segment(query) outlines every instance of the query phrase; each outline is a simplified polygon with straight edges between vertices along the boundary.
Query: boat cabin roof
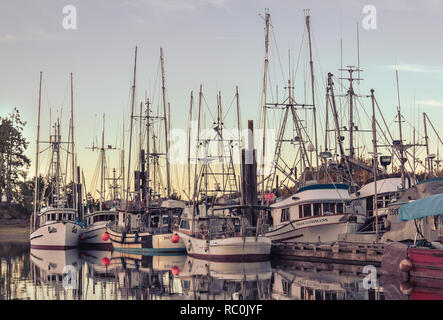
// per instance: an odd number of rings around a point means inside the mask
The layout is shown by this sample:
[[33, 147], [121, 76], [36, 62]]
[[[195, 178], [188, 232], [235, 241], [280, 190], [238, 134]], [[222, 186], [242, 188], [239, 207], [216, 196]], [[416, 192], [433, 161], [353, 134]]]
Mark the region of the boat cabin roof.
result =
[[335, 202], [350, 201], [351, 199], [348, 189], [349, 187], [343, 184], [317, 184], [304, 187], [300, 189], [294, 194], [286, 198], [271, 205], [271, 209], [286, 207], [308, 202], [310, 203], [327, 202]]

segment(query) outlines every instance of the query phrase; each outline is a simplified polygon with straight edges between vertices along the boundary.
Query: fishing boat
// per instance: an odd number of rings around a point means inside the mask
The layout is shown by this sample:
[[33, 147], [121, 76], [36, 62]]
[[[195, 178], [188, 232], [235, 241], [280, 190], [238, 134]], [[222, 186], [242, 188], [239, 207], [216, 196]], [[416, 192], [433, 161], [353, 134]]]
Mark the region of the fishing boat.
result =
[[[195, 165], [195, 173], [199, 168], [199, 174], [195, 176], [194, 181], [195, 185], [193, 202], [185, 208], [181, 217], [176, 233], [186, 246], [187, 254], [196, 258], [218, 261], [257, 261], [269, 259], [271, 246], [271, 240], [263, 235], [262, 228], [263, 217], [265, 208], [257, 205], [257, 174], [256, 151], [253, 147], [253, 121], [248, 122], [249, 135], [248, 140], [248, 149], [241, 150], [242, 154], [241, 174], [242, 180], [241, 192], [239, 192], [236, 173], [233, 161], [233, 140], [225, 137], [223, 119], [227, 116], [222, 113], [221, 97], [220, 92], [217, 98], [217, 117], [212, 125], [211, 136], [204, 139], [200, 135], [200, 106], [198, 117], [198, 138], [199, 146], [196, 150], [196, 156], [200, 165]], [[236, 91], [237, 109], [237, 116], [239, 113], [239, 98], [238, 91]], [[204, 154], [199, 156], [199, 148], [204, 148]], [[200, 102], [203, 95], [201, 86], [200, 88]], [[210, 150], [218, 149], [217, 153], [211, 153]], [[252, 161], [245, 161], [249, 154]]]
[[[115, 169], [113, 178], [107, 178], [105, 170], [106, 152], [110, 150], [114, 150], [116, 149], [109, 145], [105, 150], [104, 138], [105, 116], [103, 113], [103, 126], [101, 147], [99, 148], [94, 145], [90, 148], [93, 150], [99, 149], [100, 153], [100, 189], [98, 210], [94, 212], [94, 208], [89, 209], [89, 202], [87, 199], [88, 205], [88, 211], [86, 212], [84, 221], [86, 225], [82, 229], [79, 238], [80, 242], [80, 246], [96, 249], [110, 250], [113, 248], [110, 240], [103, 236], [106, 230], [106, 226], [108, 222], [117, 220], [118, 214], [116, 207], [117, 207], [117, 200], [116, 191], [118, 188], [117, 182], [118, 178], [115, 177]], [[113, 189], [113, 198], [110, 202], [105, 202], [106, 196], [105, 180], [113, 180], [112, 190]]]
[[361, 206], [357, 206], [351, 201], [353, 200], [349, 192], [349, 186], [342, 184], [314, 184], [300, 189], [294, 194], [281, 201], [275, 203], [271, 205], [272, 227], [270, 231], [264, 235], [268, 236], [274, 242], [332, 242], [337, 241], [338, 234], [355, 232], [365, 223], [365, 214]]
[[[127, 185], [125, 201], [122, 200], [118, 209], [118, 219], [109, 223], [103, 236], [104, 240], [110, 240], [115, 250], [123, 250], [131, 252], [145, 253], [156, 252], [181, 252], [185, 249], [183, 241], [172, 236], [172, 225], [177, 222], [179, 216], [184, 206], [180, 201], [167, 201], [171, 199], [169, 161], [166, 160], [167, 178], [166, 195], [162, 195], [158, 192], [159, 188], [157, 182], [158, 176], [160, 152], [156, 149], [157, 145], [153, 143], [152, 153], [150, 143], [153, 126], [161, 119], [165, 133], [165, 154], [168, 154], [169, 143], [167, 136], [169, 125], [164, 80], [163, 61], [163, 50], [161, 49], [162, 76], [163, 102], [163, 116], [151, 116], [150, 104], [148, 98], [146, 102], [146, 112], [144, 116], [142, 110], [143, 102], [140, 106], [139, 118], [141, 127], [142, 120], [146, 120], [147, 152], [141, 148], [141, 129], [139, 139], [139, 170], [134, 171], [134, 188], [133, 199], [129, 197], [131, 167], [131, 152], [129, 152]], [[129, 145], [129, 150], [132, 150], [133, 120], [135, 118], [134, 109], [137, 51], [137, 47], [135, 51], [134, 73], [132, 93], [131, 119]], [[150, 180], [151, 163], [154, 163], [154, 178]]]
[[[61, 162], [61, 145], [66, 142], [61, 141], [60, 126], [60, 120], [58, 119], [53, 126], [53, 134], [51, 134], [49, 141], [51, 153], [51, 160], [49, 170], [45, 182], [44, 190], [39, 190], [38, 175], [38, 163], [39, 155], [41, 92], [42, 74], [40, 74], [40, 86], [39, 97], [38, 118], [36, 164], [34, 199], [34, 211], [31, 222], [30, 243], [31, 248], [36, 249], [61, 250], [69, 249], [77, 247], [81, 226], [78, 222], [79, 219], [77, 207], [81, 207], [77, 201], [78, 189], [78, 184], [74, 183], [75, 170], [74, 161], [74, 139], [72, 138], [70, 144], [71, 148], [72, 168], [72, 193], [70, 203], [68, 203], [68, 196], [61, 184], [65, 181], [62, 173]], [[71, 103], [71, 121], [70, 134], [73, 138], [73, 107]], [[49, 188], [49, 196], [45, 199], [44, 195], [48, 193]], [[71, 75], [71, 89], [72, 87], [72, 73]]]
[[266, 260], [270, 257], [271, 239], [261, 235], [256, 235], [257, 228], [251, 224], [244, 212], [252, 207], [237, 205], [229, 206], [216, 204], [210, 207], [204, 204], [198, 206], [185, 208], [181, 218], [180, 225], [177, 231], [177, 235], [183, 240], [186, 246], [187, 254], [192, 257], [217, 261], [255, 261]]

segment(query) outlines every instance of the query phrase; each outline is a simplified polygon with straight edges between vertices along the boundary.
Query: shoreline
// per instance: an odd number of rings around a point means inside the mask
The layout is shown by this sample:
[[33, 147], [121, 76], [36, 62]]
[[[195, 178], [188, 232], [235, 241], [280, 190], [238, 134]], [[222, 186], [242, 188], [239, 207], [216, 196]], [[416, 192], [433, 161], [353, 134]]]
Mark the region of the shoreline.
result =
[[15, 242], [29, 242], [29, 221], [22, 219], [0, 219], [0, 243]]

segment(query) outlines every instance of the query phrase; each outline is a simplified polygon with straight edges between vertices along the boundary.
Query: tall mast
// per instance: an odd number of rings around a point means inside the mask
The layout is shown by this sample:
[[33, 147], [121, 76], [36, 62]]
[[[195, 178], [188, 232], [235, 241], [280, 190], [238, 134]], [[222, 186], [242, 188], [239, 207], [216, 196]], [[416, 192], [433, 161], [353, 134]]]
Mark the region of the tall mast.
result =
[[318, 142], [317, 131], [316, 114], [315, 99], [314, 74], [314, 70], [312, 54], [311, 38], [310, 21], [310, 12], [307, 8], [305, 11], [306, 26], [308, 35], [309, 51], [310, 60], [309, 65], [310, 63], [311, 85], [312, 99], [313, 111], [314, 129], [315, 149], [316, 159], [316, 163], [317, 169], [319, 165], [318, 152]]
[[37, 128], [36, 151], [35, 169], [34, 192], [34, 199], [33, 218], [32, 227], [31, 225], [32, 230], [35, 230], [36, 226], [37, 216], [37, 203], [39, 200], [38, 176], [39, 170], [39, 149], [40, 129], [40, 125], [41, 103], [41, 98], [42, 76], [42, 72], [40, 72], [39, 90], [38, 105], [38, 115]]
[[104, 145], [104, 141], [105, 121], [105, 115], [103, 112], [103, 120], [102, 139], [102, 143], [100, 152], [101, 158], [101, 170], [100, 189], [100, 206], [99, 204], [100, 210], [102, 210], [103, 203], [104, 199], [104, 178], [105, 180], [104, 173], [105, 153]]
[[149, 209], [150, 195], [149, 187], [150, 175], [150, 105], [149, 98], [147, 98], [146, 103], [146, 129], [147, 133], [146, 138], [147, 139], [146, 144], [146, 173], [145, 171], [146, 179], [145, 178], [146, 182], [147, 189], [145, 203], [145, 208]]
[[130, 181], [130, 177], [131, 171], [130, 172], [131, 162], [131, 157], [132, 139], [133, 123], [134, 111], [135, 99], [136, 79], [136, 75], [137, 53], [137, 45], [135, 48], [135, 58], [134, 62], [133, 81], [132, 89], [131, 108], [130, 129], [129, 149], [128, 164], [127, 186], [126, 195], [126, 200], [125, 211], [127, 211], [129, 198]]
[[162, 93], [163, 99], [164, 121], [165, 140], [166, 152], [166, 158], [167, 192], [167, 197], [169, 198], [171, 190], [170, 185], [170, 168], [168, 156], [169, 152], [169, 135], [168, 137], [169, 131], [169, 120], [168, 122], [169, 115], [167, 111], [166, 92], [165, 76], [164, 61], [163, 50], [161, 46], [160, 49], [161, 68], [162, 78]]
[[374, 197], [373, 206], [376, 219], [375, 225], [376, 231], [376, 238], [378, 242], [378, 202], [377, 177], [377, 173], [378, 165], [377, 158], [378, 156], [377, 151], [376, 128], [375, 104], [374, 92], [374, 88], [369, 91], [371, 92], [372, 110], [373, 115], [372, 116], [372, 124], [373, 146], [373, 164], [374, 186]]
[[188, 131], [188, 161], [187, 165], [188, 177], [188, 196], [190, 200], [191, 194], [191, 184], [190, 179], [191, 173], [191, 136], [192, 128], [191, 130], [192, 117], [193, 97], [193, 91], [191, 91], [190, 100], [189, 114]]
[[265, 185], [264, 181], [265, 179], [265, 163], [264, 165], [265, 158], [266, 128], [266, 123], [267, 119], [266, 114], [267, 114], [266, 110], [267, 96], [267, 79], [268, 75], [269, 55], [269, 36], [270, 18], [269, 9], [265, 9], [265, 56], [264, 65], [263, 88], [263, 132], [262, 155], [261, 163], [262, 171], [261, 173], [262, 177], [262, 184], [261, 201], [262, 205], [264, 201]]
[[397, 110], [398, 116], [397, 114], [399, 126], [400, 143], [399, 148], [400, 146], [400, 153], [401, 173], [401, 186], [403, 190], [405, 187], [405, 178], [404, 157], [404, 149], [403, 145], [402, 128], [401, 121], [402, 123], [401, 117], [402, 119], [401, 112], [400, 102], [399, 87], [398, 74], [398, 70], [396, 70], [396, 78], [397, 90], [398, 106]]
[[71, 145], [71, 157], [72, 157], [71, 161], [72, 169], [72, 199], [73, 203], [72, 204], [72, 208], [76, 209], [77, 205], [76, 201], [76, 197], [75, 176], [75, 151], [74, 130], [74, 125], [73, 98], [73, 73], [70, 73], [71, 93], [71, 140], [72, 138]]
[[200, 129], [201, 123], [200, 125], [201, 115], [202, 97], [203, 95], [202, 90], [202, 86], [200, 83], [199, 99], [197, 115], [197, 131], [196, 152], [196, 163], [194, 173], [194, 202], [195, 204], [198, 200], [198, 179], [197, 175], [198, 161], [198, 155], [200, 140]]
[[[241, 127], [240, 110], [240, 106], [239, 95], [238, 86], [236, 86], [236, 94], [237, 118], [238, 136], [239, 150], [240, 152], [239, 156], [240, 162], [242, 158], [242, 146]], [[244, 190], [242, 190], [242, 183], [239, 184], [240, 194], [244, 195], [243, 194]], [[241, 164], [240, 167], [240, 177], [243, 177], [243, 169]]]
[[430, 179], [432, 177], [431, 170], [429, 155], [430, 155], [429, 146], [428, 136], [427, 132], [426, 113], [423, 113], [424, 129], [425, 137], [426, 155], [426, 168], [428, 171], [430, 175]]

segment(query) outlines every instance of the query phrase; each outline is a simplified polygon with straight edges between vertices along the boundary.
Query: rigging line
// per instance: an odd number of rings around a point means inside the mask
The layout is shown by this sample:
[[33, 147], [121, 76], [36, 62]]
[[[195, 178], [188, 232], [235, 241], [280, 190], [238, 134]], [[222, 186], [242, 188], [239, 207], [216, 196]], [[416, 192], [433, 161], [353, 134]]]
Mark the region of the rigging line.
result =
[[207, 108], [206, 108], [210, 115], [214, 123], [215, 122], [216, 122], [215, 118], [211, 111], [209, 107], [209, 105], [206, 100], [204, 95], [202, 92], [202, 97], [205, 104]]
[[277, 43], [276, 37], [274, 32], [274, 28], [272, 24], [271, 17], [270, 19], [270, 24], [271, 28], [272, 38], [274, 41], [274, 43], [278, 59], [280, 65], [280, 69], [282, 76], [283, 84], [285, 81], [285, 80], [283, 68], [279, 52], [278, 48]]
[[228, 110], [225, 111], [224, 116], [222, 116], [222, 121], [225, 122], [226, 118], [227, 117], [232, 106], [236, 98], [236, 95], [234, 95], [229, 107]]
[[306, 30], [304, 27], [303, 31], [302, 38], [298, 52], [297, 62], [296, 64], [295, 75], [299, 74], [298, 73], [298, 69], [300, 65], [301, 55], [305, 39], [305, 36]]

